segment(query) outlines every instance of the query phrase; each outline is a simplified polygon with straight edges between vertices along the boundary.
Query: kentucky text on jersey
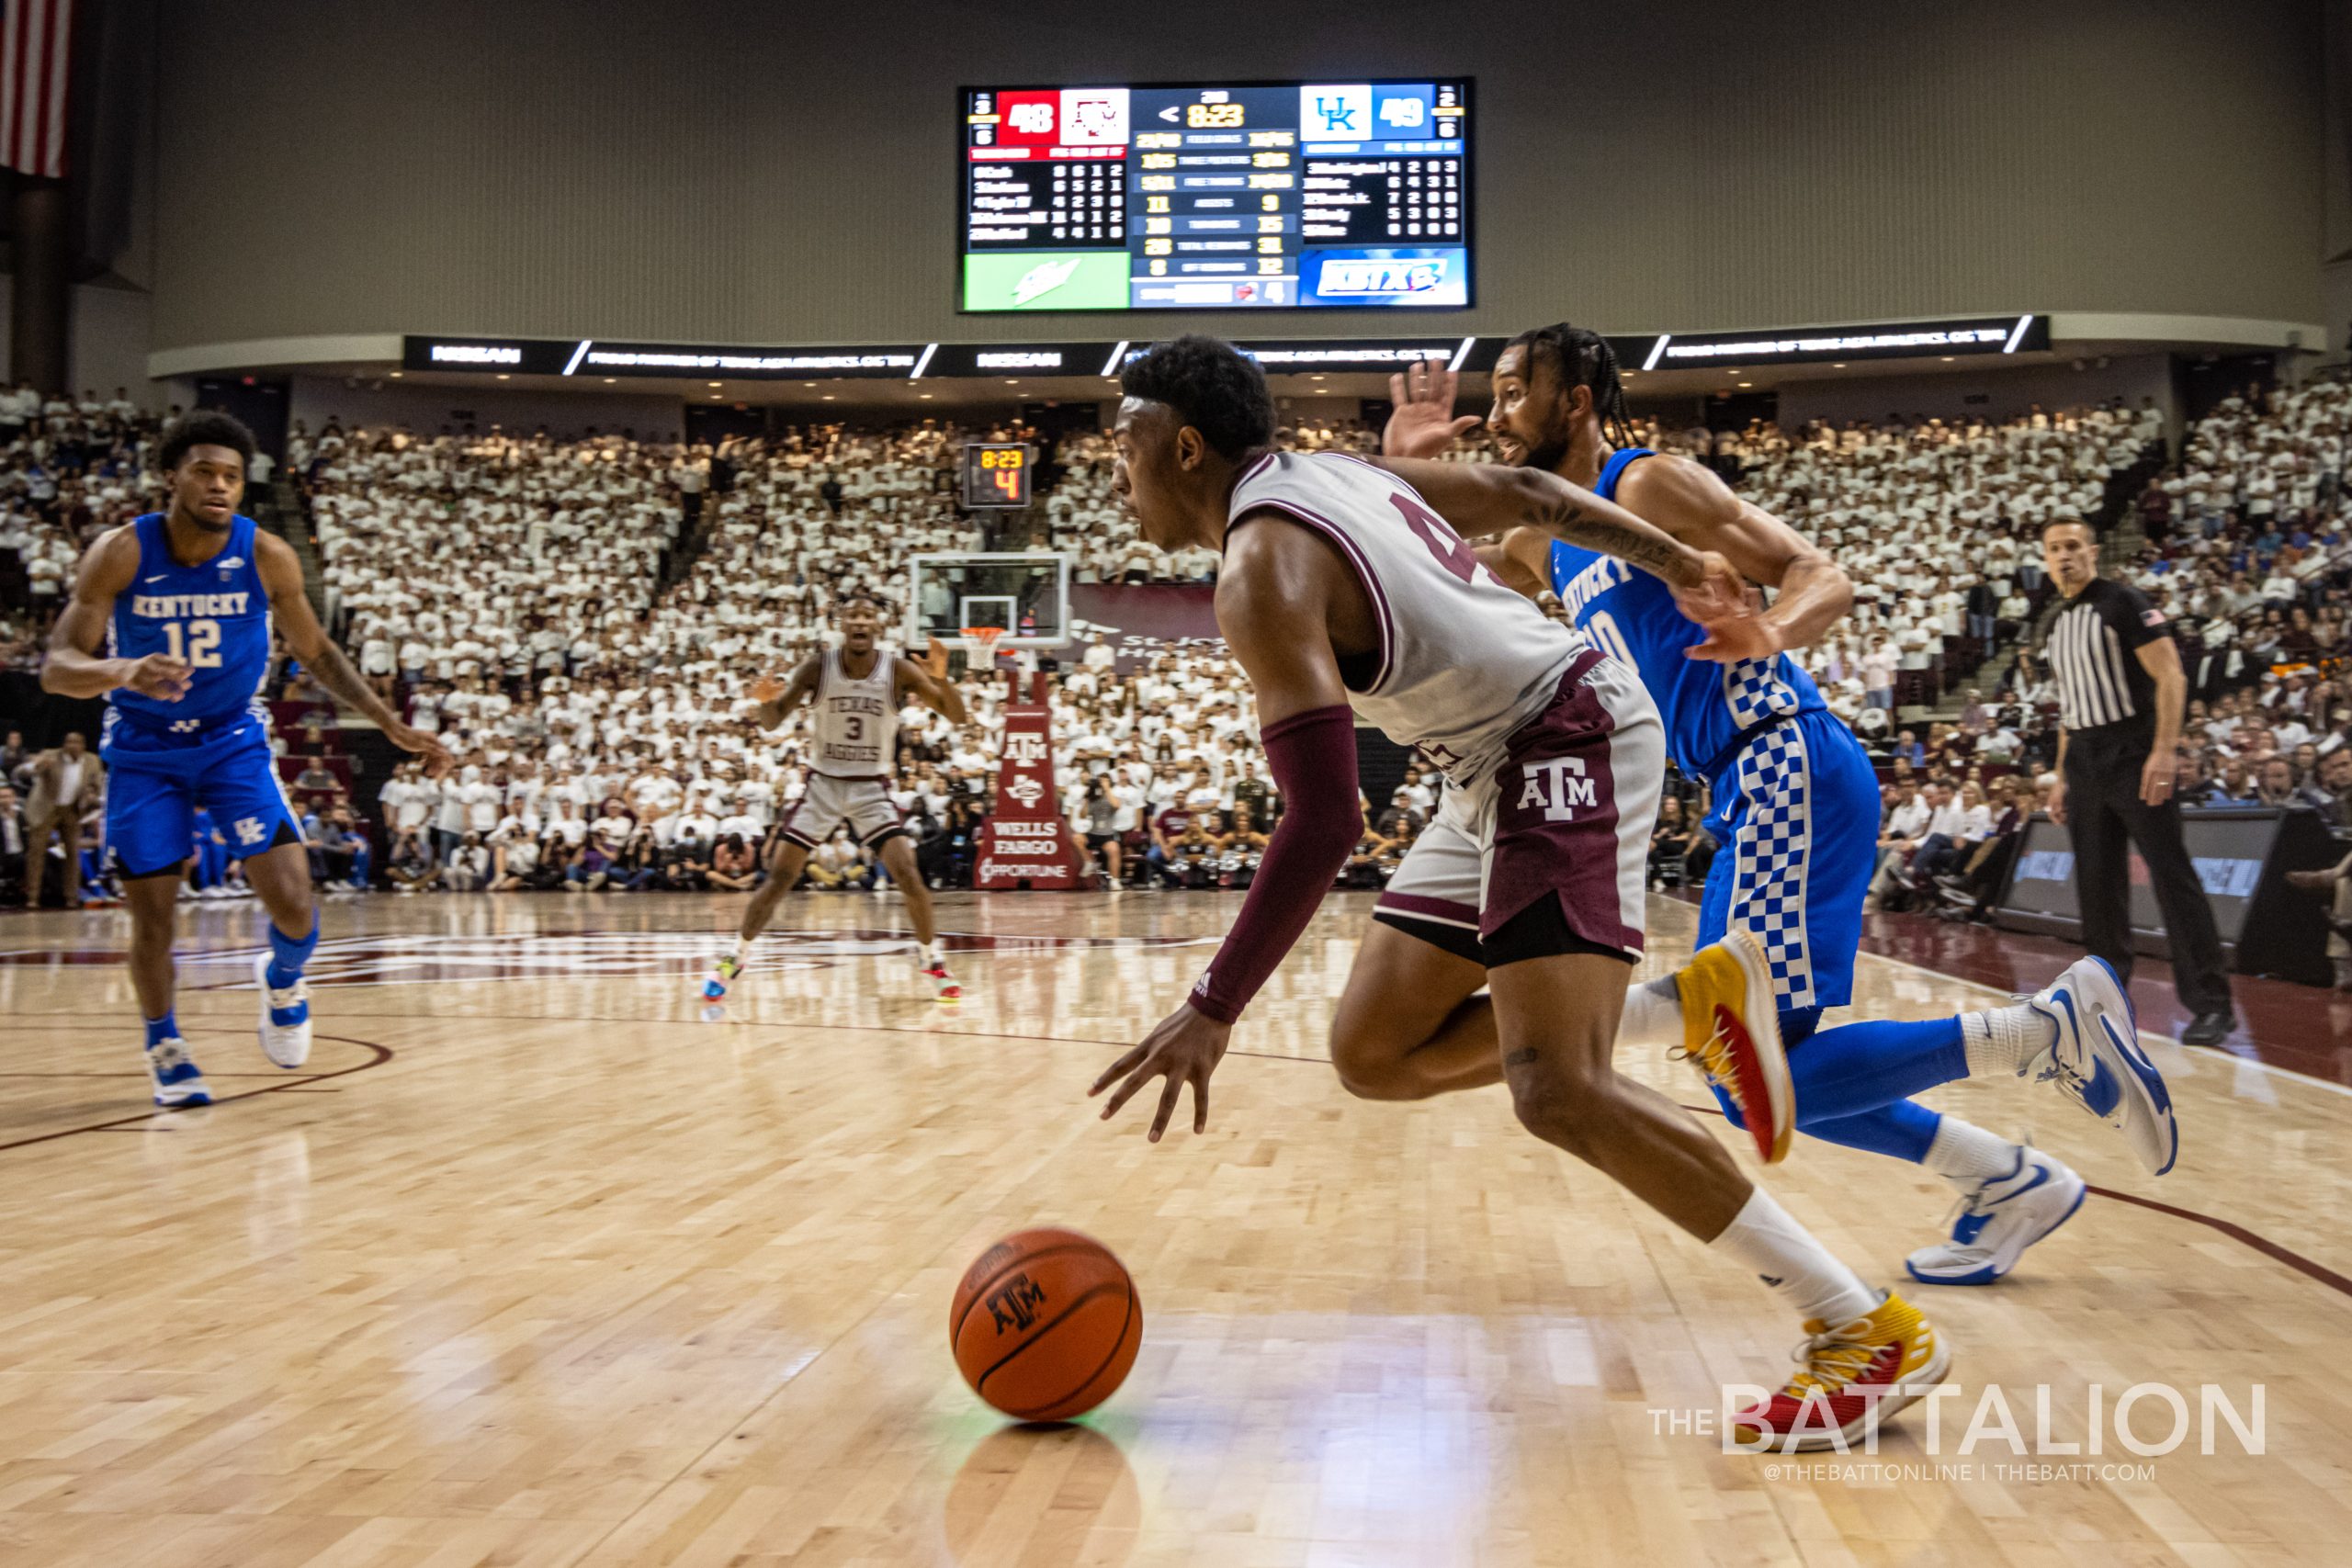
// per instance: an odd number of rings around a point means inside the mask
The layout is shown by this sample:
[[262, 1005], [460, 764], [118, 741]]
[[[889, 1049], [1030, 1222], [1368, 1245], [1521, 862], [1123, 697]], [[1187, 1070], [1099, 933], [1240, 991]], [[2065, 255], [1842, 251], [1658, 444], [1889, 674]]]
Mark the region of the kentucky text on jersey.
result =
[[1629, 564], [1614, 557], [1603, 557], [1584, 569], [1557, 592], [1565, 612], [1573, 619], [1597, 596], [1631, 580], [1634, 570]]
[[153, 619], [182, 619], [197, 617], [226, 618], [246, 615], [251, 596], [244, 592], [159, 595], [133, 595], [130, 612], [137, 616]]
[[259, 701], [269, 666], [272, 611], [256, 559], [254, 523], [243, 515], [233, 520], [224, 547], [206, 560], [187, 565], [173, 558], [163, 515], [150, 513], [131, 524], [141, 555], [131, 587], [116, 598], [107, 631], [109, 657], [136, 660], [160, 653], [187, 666], [187, 689], [176, 702], [153, 698], [125, 687], [109, 694], [105, 743], [144, 750], [200, 743], [216, 732], [266, 717]]

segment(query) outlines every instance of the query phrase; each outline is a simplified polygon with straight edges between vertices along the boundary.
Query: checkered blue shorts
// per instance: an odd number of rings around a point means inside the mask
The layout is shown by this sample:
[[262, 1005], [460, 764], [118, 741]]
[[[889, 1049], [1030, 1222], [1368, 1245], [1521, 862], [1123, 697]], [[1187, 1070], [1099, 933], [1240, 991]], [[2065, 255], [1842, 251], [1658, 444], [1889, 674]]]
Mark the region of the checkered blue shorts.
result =
[[1734, 920], [1750, 930], [1766, 950], [1784, 1014], [1849, 1004], [1863, 901], [1875, 863], [1880, 796], [1874, 773], [1853, 734], [1832, 715], [1819, 710], [1802, 713], [1754, 738], [1714, 781], [1713, 812], [1705, 826], [1719, 844], [1702, 895], [1700, 942], [1716, 942]]

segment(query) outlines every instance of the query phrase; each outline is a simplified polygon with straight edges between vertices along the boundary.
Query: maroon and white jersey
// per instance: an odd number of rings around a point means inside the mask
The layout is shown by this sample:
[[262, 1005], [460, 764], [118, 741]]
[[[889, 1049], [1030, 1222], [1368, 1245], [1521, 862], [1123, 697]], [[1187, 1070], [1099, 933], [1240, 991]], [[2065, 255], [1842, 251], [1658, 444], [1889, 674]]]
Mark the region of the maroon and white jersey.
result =
[[1383, 468], [1345, 454], [1279, 452], [1264, 456], [1246, 470], [1231, 496], [1229, 520], [1258, 511], [1274, 511], [1329, 537], [1354, 567], [1381, 628], [1378, 666], [1368, 684], [1348, 692], [1353, 711], [1398, 742], [1418, 748], [1458, 786], [1484, 779], [1503, 758], [1506, 739], [1553, 702], [1568, 663], [1590, 646], [1581, 633], [1551, 620], [1480, 565], [1472, 548], [1409, 485]]
[[812, 769], [818, 775], [847, 779], [887, 776], [894, 760], [899, 711], [895, 690], [896, 651], [876, 644], [872, 670], [865, 677], [852, 678], [842, 667], [843, 650], [829, 647], [821, 649], [817, 684], [812, 702]]

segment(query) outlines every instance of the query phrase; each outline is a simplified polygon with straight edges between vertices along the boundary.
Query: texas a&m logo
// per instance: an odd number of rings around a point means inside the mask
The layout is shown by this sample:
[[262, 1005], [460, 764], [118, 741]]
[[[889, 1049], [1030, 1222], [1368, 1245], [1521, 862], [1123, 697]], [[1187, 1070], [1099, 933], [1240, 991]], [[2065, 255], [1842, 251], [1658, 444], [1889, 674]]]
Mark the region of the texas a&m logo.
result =
[[1036, 1322], [1039, 1308], [1046, 1300], [1046, 1292], [1023, 1272], [1015, 1275], [986, 1299], [996, 1329], [1000, 1334], [1009, 1331], [1026, 1331]]
[[1546, 820], [1557, 822], [1570, 820], [1577, 807], [1595, 807], [1598, 804], [1595, 784], [1587, 775], [1586, 762], [1576, 757], [1564, 757], [1522, 764], [1523, 784], [1517, 808], [1540, 807]]

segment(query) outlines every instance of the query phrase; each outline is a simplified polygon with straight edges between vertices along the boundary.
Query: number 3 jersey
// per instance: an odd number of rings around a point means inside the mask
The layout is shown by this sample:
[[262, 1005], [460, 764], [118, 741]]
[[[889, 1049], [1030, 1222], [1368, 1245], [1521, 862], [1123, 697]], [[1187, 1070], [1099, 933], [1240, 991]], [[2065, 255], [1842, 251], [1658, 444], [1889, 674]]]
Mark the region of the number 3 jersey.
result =
[[898, 710], [895, 695], [896, 652], [876, 643], [871, 670], [863, 677], [854, 677], [844, 670], [842, 649], [829, 647], [821, 651], [814, 701], [812, 769], [818, 774], [844, 779], [867, 779], [887, 776], [894, 761]]
[[1417, 748], [1459, 786], [1485, 779], [1504, 757], [1506, 739], [1553, 703], [1568, 663], [1590, 646], [1582, 635], [1550, 620], [1480, 566], [1471, 548], [1410, 486], [1386, 470], [1345, 454], [1281, 452], [1266, 455], [1245, 470], [1230, 499], [1229, 520], [1265, 511], [1279, 513], [1325, 536], [1353, 568], [1379, 625], [1376, 662], [1366, 679], [1350, 681], [1348, 697], [1353, 711], [1398, 742]]
[[107, 632], [107, 656], [135, 660], [160, 652], [189, 664], [187, 693], [177, 702], [157, 700], [123, 688], [109, 694], [103, 743], [111, 750], [156, 750], [198, 745], [249, 717], [266, 728], [268, 716], [261, 699], [271, 654], [271, 607], [254, 559], [255, 522], [241, 514], [233, 519], [226, 546], [211, 559], [190, 567], [172, 558], [162, 513], [149, 513], [134, 520], [141, 558], [130, 586], [117, 596]]
[[[1711, 778], [1730, 761], [1745, 733], [1769, 721], [1826, 706], [1813, 681], [1785, 654], [1722, 663], [1687, 658], [1684, 650], [1705, 640], [1704, 631], [1682, 615], [1665, 581], [1622, 560], [1555, 540], [1551, 550], [1551, 585], [1576, 625], [1613, 657], [1634, 667], [1666, 722], [1669, 754], [1688, 773]], [[1633, 462], [1656, 455], [1648, 448], [1628, 448], [1611, 453], [1592, 491], [1612, 502], [1623, 473]]]

